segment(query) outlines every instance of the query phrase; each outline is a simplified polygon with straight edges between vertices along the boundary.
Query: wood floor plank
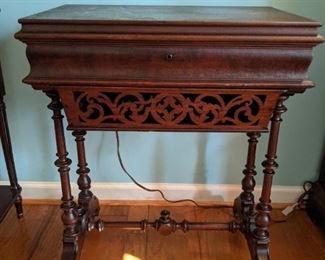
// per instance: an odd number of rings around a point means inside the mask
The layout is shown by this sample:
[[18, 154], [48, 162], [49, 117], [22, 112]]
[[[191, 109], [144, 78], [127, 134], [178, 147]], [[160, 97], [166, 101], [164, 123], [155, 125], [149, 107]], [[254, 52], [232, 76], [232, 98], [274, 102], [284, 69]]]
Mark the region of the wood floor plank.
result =
[[325, 260], [325, 233], [315, 226], [304, 211], [295, 211], [292, 216], [291, 215], [285, 223], [277, 223], [271, 226], [270, 230], [271, 242], [271, 246], [270, 255], [272, 259], [296, 259]]
[[[39, 248], [40, 243], [43, 238], [44, 231], [48, 225], [54, 210], [53, 206], [30, 206], [24, 208], [24, 218], [17, 220], [13, 207], [0, 226], [0, 253], [1, 259], [10, 260], [21, 260], [32, 259], [35, 252], [41, 253], [42, 249]], [[48, 243], [46, 246], [48, 250], [52, 251], [52, 249]], [[51, 239], [50, 243], [54, 243]], [[56, 237], [52, 238], [56, 240]], [[53, 255], [53, 251], [51, 258]]]
[[36, 248], [30, 258], [32, 260], [45, 259], [58, 260], [61, 258], [62, 246], [62, 242], [63, 226], [61, 223], [61, 218], [62, 212], [59, 206], [52, 205], [50, 213], [49, 218], [41, 236], [38, 243], [37, 242]]

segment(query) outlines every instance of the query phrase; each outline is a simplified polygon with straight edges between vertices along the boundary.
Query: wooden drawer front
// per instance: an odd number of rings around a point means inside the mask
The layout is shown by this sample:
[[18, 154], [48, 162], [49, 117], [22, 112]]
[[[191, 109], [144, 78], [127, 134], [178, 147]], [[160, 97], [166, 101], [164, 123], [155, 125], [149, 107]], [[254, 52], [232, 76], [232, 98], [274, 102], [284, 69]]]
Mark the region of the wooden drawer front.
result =
[[278, 49], [270, 47], [248, 47], [202, 46], [156, 46], [100, 44], [96, 45], [90, 45], [84, 44], [56, 45], [46, 44], [29, 46], [27, 52], [31, 66], [31, 73], [28, 78], [44, 83], [49, 82], [64, 81], [70, 84], [79, 84], [75, 82], [85, 82], [89, 84], [96, 82], [126, 81], [173, 82], [218, 82], [222, 81], [257, 82], [274, 81], [286, 82], [290, 81], [299, 82], [307, 78], [306, 72], [311, 59], [311, 51], [307, 49], [296, 49], [284, 48]]
[[266, 130], [270, 118], [281, 91], [256, 91], [252, 92], [243, 90], [211, 90], [202, 92], [196, 89], [177, 90], [173, 89], [141, 89], [83, 88], [66, 87], [58, 89], [69, 123], [69, 129], [84, 128], [90, 130], [100, 129], [105, 130], [142, 130], [165, 131], [171, 130], [180, 131], [237, 131]]

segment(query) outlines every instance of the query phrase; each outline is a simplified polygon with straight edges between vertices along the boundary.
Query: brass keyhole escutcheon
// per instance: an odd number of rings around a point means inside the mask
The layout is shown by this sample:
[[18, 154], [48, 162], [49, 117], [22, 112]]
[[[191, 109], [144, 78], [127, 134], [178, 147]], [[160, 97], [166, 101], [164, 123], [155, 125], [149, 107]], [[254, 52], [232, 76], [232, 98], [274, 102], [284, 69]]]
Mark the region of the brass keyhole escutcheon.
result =
[[173, 60], [174, 56], [172, 53], [168, 53], [166, 56], [166, 60], [169, 61]]

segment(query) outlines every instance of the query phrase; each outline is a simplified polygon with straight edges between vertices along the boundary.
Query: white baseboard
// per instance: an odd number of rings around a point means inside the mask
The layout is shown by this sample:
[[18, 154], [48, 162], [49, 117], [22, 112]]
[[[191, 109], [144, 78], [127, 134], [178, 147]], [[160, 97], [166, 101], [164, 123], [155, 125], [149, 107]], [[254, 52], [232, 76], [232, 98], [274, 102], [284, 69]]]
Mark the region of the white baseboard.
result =
[[[238, 195], [241, 191], [241, 185], [217, 184], [194, 184], [144, 183], [145, 186], [152, 189], [161, 189], [165, 194], [168, 199], [177, 200], [187, 198], [199, 201], [232, 202]], [[92, 191], [100, 200], [161, 200], [160, 196], [157, 192], [153, 193], [144, 191], [131, 183], [92, 183]], [[34, 182], [22, 181], [18, 183], [23, 187], [22, 195], [24, 199], [59, 199], [61, 196], [61, 187], [59, 182]], [[303, 191], [302, 187], [298, 186], [280, 186], [274, 185], [272, 188], [272, 202], [277, 203], [291, 203], [296, 202], [297, 198]], [[256, 197], [260, 197], [261, 186], [257, 186], [254, 193]], [[78, 193], [77, 185], [72, 184], [73, 195], [76, 196]], [[7, 182], [0, 182], [0, 184], [7, 184]]]

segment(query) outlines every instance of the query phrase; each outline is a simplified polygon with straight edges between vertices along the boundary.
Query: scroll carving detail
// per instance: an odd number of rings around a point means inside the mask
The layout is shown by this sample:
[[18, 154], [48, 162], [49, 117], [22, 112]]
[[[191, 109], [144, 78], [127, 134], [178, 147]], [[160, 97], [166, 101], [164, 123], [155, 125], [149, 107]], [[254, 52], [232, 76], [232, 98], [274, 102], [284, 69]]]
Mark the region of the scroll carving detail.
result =
[[238, 125], [256, 126], [259, 122], [267, 94], [238, 93], [234, 94], [224, 93], [206, 93], [208, 94], [174, 92], [166, 93], [143, 92], [131, 91], [126, 92], [102, 91], [73, 91], [74, 103], [78, 106], [79, 111], [78, 115], [80, 122], [86, 123], [107, 124], [111, 125], [118, 124], [126, 124], [129, 126], [134, 126], [146, 124], [170, 127], [182, 126], [197, 126], [207, 128], [212, 128], [217, 125], [234, 126]]

